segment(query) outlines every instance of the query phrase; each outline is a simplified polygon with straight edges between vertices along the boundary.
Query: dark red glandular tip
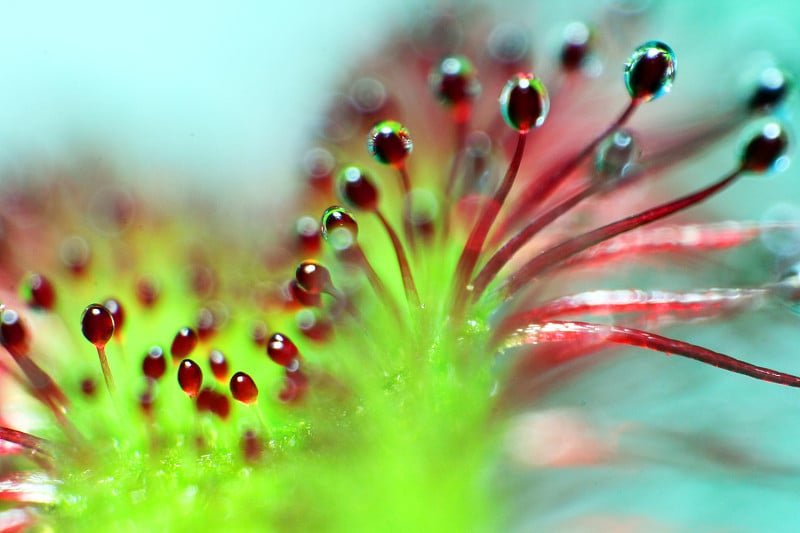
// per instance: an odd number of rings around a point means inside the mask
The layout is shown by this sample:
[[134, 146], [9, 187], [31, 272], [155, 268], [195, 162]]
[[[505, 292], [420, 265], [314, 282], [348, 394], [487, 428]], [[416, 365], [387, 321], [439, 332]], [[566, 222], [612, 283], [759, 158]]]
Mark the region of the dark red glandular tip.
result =
[[198, 412], [211, 412], [211, 408], [213, 399], [216, 394], [212, 388], [208, 387], [204, 387], [198, 394], [196, 398], [195, 403]]
[[376, 124], [367, 135], [367, 148], [371, 155], [378, 161], [385, 164], [396, 166], [402, 165], [407, 157], [413, 149], [413, 143], [408, 130], [399, 123], [391, 120], [385, 120]]
[[339, 206], [331, 206], [325, 210], [322, 216], [320, 225], [322, 237], [328, 242], [337, 250], [347, 249], [357, 242], [358, 232], [358, 224], [350, 213], [345, 209]]
[[94, 379], [88, 377], [81, 380], [80, 386], [81, 391], [85, 396], [90, 397], [94, 397], [96, 390], [96, 383]]
[[321, 238], [319, 225], [313, 217], [307, 216], [302, 216], [296, 222], [294, 227], [295, 245], [297, 252], [305, 256], [314, 255], [319, 251]]
[[741, 169], [744, 171], [762, 173], [782, 166], [785, 159], [789, 141], [784, 129], [777, 121], [764, 123], [746, 145], [741, 156]]
[[669, 92], [675, 79], [676, 71], [676, 60], [674, 51], [665, 43], [656, 41], [650, 41], [639, 46], [633, 53], [626, 64], [624, 72], [624, 78], [627, 89], [632, 99], [637, 102], [645, 102], [653, 100]]
[[262, 348], [267, 345], [267, 340], [268, 330], [267, 326], [264, 322], [260, 321], [255, 321], [251, 328], [251, 338], [257, 347]]
[[312, 294], [304, 290], [298, 285], [297, 280], [290, 280], [286, 286], [286, 293], [289, 303], [296, 304], [305, 307], [319, 307], [322, 301], [320, 294]]
[[160, 293], [160, 286], [157, 280], [151, 276], [142, 276], [136, 281], [135, 292], [137, 299], [142, 306], [146, 308], [151, 308], [157, 303]]
[[228, 320], [229, 314], [227, 307], [219, 301], [212, 301], [205, 306], [200, 308], [197, 313], [196, 330], [200, 341], [206, 341], [223, 328]]
[[289, 367], [293, 365], [299, 354], [297, 347], [288, 337], [280, 333], [275, 333], [270, 339], [267, 345], [267, 355], [276, 363], [285, 367]]
[[228, 363], [224, 355], [220, 350], [214, 349], [209, 353], [209, 364], [215, 379], [221, 383], [225, 383], [228, 379], [229, 369]]
[[338, 175], [337, 182], [338, 192], [342, 200], [352, 207], [363, 210], [372, 211], [377, 208], [378, 198], [378, 192], [370, 177], [363, 169], [355, 166], [344, 167]]
[[195, 362], [190, 359], [184, 359], [180, 364], [178, 370], [178, 382], [182, 390], [191, 398], [195, 398], [198, 394], [201, 388], [203, 379], [202, 370]]
[[429, 82], [434, 93], [443, 104], [452, 108], [457, 122], [463, 122], [469, 118], [473, 100], [481, 90], [476, 77], [474, 68], [469, 60], [461, 56], [448, 56], [438, 63], [429, 76]]
[[46, 310], [52, 310], [55, 304], [55, 300], [56, 296], [54, 287], [48, 278], [40, 274], [31, 274], [27, 280], [28, 297], [27, 302], [31, 307]]
[[232, 397], [239, 402], [250, 405], [256, 403], [258, 398], [258, 389], [253, 379], [247, 374], [243, 372], [236, 372], [231, 378], [229, 385]]
[[304, 157], [303, 164], [311, 186], [321, 191], [326, 192], [330, 191], [333, 172], [336, 165], [336, 161], [332, 153], [328, 150], [320, 147], [316, 147], [307, 151]]
[[229, 398], [225, 395], [216, 391], [211, 402], [211, 411], [220, 418], [224, 420], [227, 419], [230, 414], [231, 407]]
[[151, 384], [144, 391], [140, 393], [138, 400], [139, 406], [143, 413], [148, 417], [152, 415], [152, 412], [155, 401], [156, 394], [154, 388]]
[[176, 334], [171, 345], [170, 352], [174, 360], [179, 360], [191, 354], [197, 345], [199, 339], [195, 330], [189, 327], [183, 327]]
[[200, 341], [207, 341], [216, 331], [216, 321], [213, 313], [210, 309], [203, 307], [197, 312], [197, 326], [196, 330]]
[[3, 346], [15, 357], [28, 355], [29, 347], [29, 340], [27, 331], [18, 313], [12, 309], [0, 308], [0, 340]]
[[759, 76], [758, 84], [747, 104], [750, 109], [755, 110], [769, 110], [780, 105], [786, 98], [790, 92], [791, 84], [782, 70], [775, 67], [770, 67], [763, 70]]
[[320, 309], [314, 308], [300, 310], [295, 316], [295, 321], [302, 334], [307, 338], [314, 341], [321, 342], [325, 341], [329, 338], [332, 331], [332, 325], [329, 319]]
[[125, 322], [125, 314], [124, 309], [119, 301], [113, 298], [109, 298], [104, 301], [102, 305], [110, 312], [114, 320], [114, 325], [115, 327], [114, 334], [119, 335]]
[[574, 22], [566, 26], [564, 33], [564, 43], [562, 47], [560, 57], [562, 68], [567, 71], [573, 71], [579, 68], [590, 51], [591, 33], [589, 29], [584, 23], [578, 22]]
[[115, 330], [115, 324], [111, 312], [103, 306], [99, 304], [90, 304], [84, 311], [81, 319], [82, 329], [82, 333], [87, 340], [98, 348], [102, 348], [106, 345], [113, 335]]
[[167, 365], [163, 350], [160, 346], [152, 346], [144, 358], [142, 364], [142, 370], [144, 375], [149, 378], [154, 380], [158, 380], [166, 373]]
[[500, 95], [500, 108], [502, 116], [509, 126], [521, 133], [526, 133], [530, 130], [540, 127], [544, 122], [549, 112], [549, 96], [542, 82], [529, 73], [518, 73], [507, 82]]
[[286, 371], [285, 376], [284, 385], [278, 396], [279, 400], [286, 403], [295, 403], [300, 401], [304, 396], [308, 387], [308, 378], [300, 369], [293, 371]]
[[217, 283], [216, 278], [216, 274], [210, 267], [203, 264], [196, 263], [189, 266], [187, 275], [190, 288], [194, 294], [200, 298], [208, 298], [213, 294]]
[[240, 445], [241, 445], [243, 456], [246, 461], [252, 463], [260, 461], [263, 455], [264, 448], [264, 444], [261, 438], [252, 430], [246, 430], [242, 437]]
[[84, 273], [88, 267], [91, 257], [91, 249], [87, 241], [81, 237], [73, 236], [64, 240], [61, 245], [60, 254], [62, 262], [70, 271], [73, 275], [80, 275]]
[[295, 278], [300, 288], [311, 294], [317, 295], [323, 292], [327, 292], [332, 288], [332, 283], [329, 271], [323, 266], [317, 262], [312, 260], [307, 260], [300, 263], [296, 269], [295, 274]]

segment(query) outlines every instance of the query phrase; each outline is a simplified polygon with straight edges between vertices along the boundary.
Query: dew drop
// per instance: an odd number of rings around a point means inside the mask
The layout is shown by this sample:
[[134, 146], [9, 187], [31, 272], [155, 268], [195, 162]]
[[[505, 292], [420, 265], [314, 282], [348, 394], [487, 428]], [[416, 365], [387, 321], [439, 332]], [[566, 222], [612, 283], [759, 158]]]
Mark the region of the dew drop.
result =
[[91, 249], [88, 242], [81, 237], [75, 236], [71, 236], [63, 241], [60, 248], [60, 256], [63, 263], [74, 275], [82, 275], [88, 267], [91, 257]]
[[264, 445], [262, 439], [252, 430], [246, 430], [242, 436], [240, 444], [243, 456], [246, 461], [252, 463], [260, 461], [262, 457], [264, 449]]
[[306, 291], [298, 285], [297, 280], [294, 279], [289, 281], [286, 287], [287, 295], [290, 301], [304, 307], [316, 307], [320, 306], [322, 301], [320, 293], [313, 294]]
[[284, 385], [278, 396], [279, 400], [286, 403], [293, 403], [302, 399], [308, 387], [308, 377], [300, 370], [289, 371], [288, 369], [285, 373]]
[[303, 165], [309, 182], [311, 186], [322, 191], [326, 191], [330, 190], [332, 177], [336, 164], [334, 156], [326, 149], [320, 147], [316, 147], [307, 151], [303, 159]]
[[85, 338], [91, 343], [98, 348], [103, 348], [113, 336], [115, 328], [113, 317], [110, 311], [100, 304], [91, 304], [85, 308], [81, 318], [82, 332]]
[[155, 277], [148, 275], [144, 275], [139, 278], [136, 283], [135, 290], [136, 297], [140, 304], [146, 308], [151, 308], [157, 303], [160, 293], [160, 284]]
[[304, 309], [298, 312], [294, 318], [298, 328], [305, 337], [318, 342], [325, 341], [330, 335], [332, 329], [332, 325], [328, 319], [319, 309], [314, 308], [312, 309]]
[[516, 65], [522, 63], [529, 54], [531, 45], [528, 30], [521, 25], [510, 23], [504, 23], [496, 26], [490, 33], [487, 42], [487, 48], [490, 55], [498, 62], [505, 65]]
[[82, 394], [87, 397], [94, 397], [96, 390], [96, 381], [89, 377], [88, 377], [81, 380], [80, 386]]
[[313, 217], [307, 216], [302, 216], [296, 222], [294, 226], [295, 242], [295, 248], [301, 254], [306, 256], [316, 254], [320, 247], [320, 230], [319, 225]]
[[262, 321], [254, 321], [251, 327], [250, 334], [252, 340], [257, 347], [262, 348], [267, 345], [267, 339], [268, 329], [266, 324]]
[[295, 344], [286, 336], [280, 333], [274, 333], [267, 344], [267, 354], [274, 362], [282, 366], [287, 367], [292, 365], [299, 355], [299, 352]]
[[221, 419], [226, 420], [230, 414], [230, 410], [231, 410], [229, 398], [225, 395], [219, 392], [214, 391], [211, 401], [211, 411]]
[[590, 51], [591, 37], [591, 33], [589, 27], [585, 24], [581, 22], [572, 22], [566, 26], [563, 36], [564, 38], [564, 43], [561, 50], [561, 57], [560, 57], [562, 68], [568, 71], [573, 71], [579, 69]]
[[[445, 106], [461, 107], [465, 106], [469, 108], [471, 101], [480, 93], [480, 86], [476, 78], [475, 70], [471, 62], [463, 56], [448, 56], [439, 62], [430, 73], [429, 82], [432, 92]], [[467, 114], [462, 119], [469, 118]]]
[[312, 260], [307, 260], [300, 263], [296, 269], [295, 278], [300, 288], [311, 294], [319, 294], [330, 290], [332, 283], [329, 271], [323, 266], [317, 262]]
[[370, 154], [378, 161], [384, 164], [397, 166], [401, 165], [413, 149], [413, 143], [408, 130], [399, 123], [391, 120], [385, 120], [376, 124], [367, 135], [367, 148]]
[[160, 346], [154, 346], [149, 349], [142, 362], [142, 371], [145, 376], [153, 380], [158, 380], [166, 373], [167, 365], [163, 350]]
[[255, 403], [258, 398], [258, 389], [253, 379], [247, 374], [243, 372], [236, 372], [231, 378], [229, 385], [232, 397], [239, 402], [250, 405]]
[[788, 137], [783, 127], [778, 122], [770, 121], [760, 125], [745, 146], [741, 155], [741, 169], [748, 172], [763, 173], [773, 170], [784, 170], [788, 165], [788, 158], [786, 154], [788, 147]]
[[748, 102], [748, 108], [755, 110], [769, 110], [781, 104], [786, 98], [790, 91], [791, 85], [786, 75], [781, 69], [774, 67], [769, 67], [762, 70], [758, 77], [758, 84]]
[[638, 102], [646, 102], [659, 98], [670, 91], [676, 75], [676, 59], [673, 51], [667, 44], [657, 41], [650, 41], [641, 45], [634, 51], [625, 65], [624, 76], [626, 87], [632, 99]]
[[220, 350], [214, 349], [209, 354], [209, 365], [216, 380], [223, 384], [228, 380], [229, 368], [227, 360], [224, 355]]
[[7, 308], [0, 307], [0, 342], [14, 357], [26, 355], [29, 350], [29, 340], [26, 327], [24, 325], [20, 316], [15, 310]]
[[322, 216], [320, 226], [323, 239], [338, 251], [349, 249], [356, 243], [358, 234], [358, 227], [357, 223], [353, 217], [345, 208], [338, 206], [333, 206], [326, 209]]
[[362, 78], [357, 80], [351, 85], [349, 93], [350, 99], [354, 108], [360, 113], [364, 115], [368, 115], [379, 111], [386, 105], [387, 99], [387, 91], [383, 84], [378, 80], [371, 78]]
[[625, 129], [621, 129], [614, 132], [604, 139], [598, 148], [595, 160], [595, 170], [594, 177], [602, 183], [614, 186], [626, 178], [635, 173], [635, 162], [640, 153], [638, 145], [631, 132]]
[[211, 408], [213, 400], [215, 394], [212, 388], [208, 387], [203, 387], [198, 394], [195, 400], [195, 405], [198, 412], [211, 412]]
[[46, 310], [52, 310], [55, 304], [56, 295], [54, 287], [48, 278], [41, 274], [36, 273], [30, 275], [26, 281], [26, 286], [28, 295], [27, 302], [31, 307]]
[[195, 398], [198, 394], [202, 385], [203, 377], [201, 368], [195, 362], [190, 359], [185, 359], [181, 361], [178, 370], [178, 382], [182, 390], [191, 398]]
[[378, 197], [378, 192], [371, 178], [363, 169], [353, 166], [349, 166], [341, 170], [337, 178], [337, 189], [342, 200], [351, 206], [355, 208], [371, 211], [377, 209]]
[[502, 116], [508, 125], [521, 133], [526, 133], [531, 129], [540, 127], [544, 122], [549, 111], [549, 96], [543, 84], [531, 74], [518, 73], [507, 82], [501, 93], [499, 102]]
[[109, 298], [104, 301], [102, 305], [111, 313], [114, 323], [114, 334], [119, 335], [125, 322], [125, 312], [120, 302], [114, 298]]
[[187, 327], [182, 327], [176, 334], [172, 342], [170, 350], [173, 360], [179, 360], [191, 354], [198, 342], [198, 336], [194, 329]]

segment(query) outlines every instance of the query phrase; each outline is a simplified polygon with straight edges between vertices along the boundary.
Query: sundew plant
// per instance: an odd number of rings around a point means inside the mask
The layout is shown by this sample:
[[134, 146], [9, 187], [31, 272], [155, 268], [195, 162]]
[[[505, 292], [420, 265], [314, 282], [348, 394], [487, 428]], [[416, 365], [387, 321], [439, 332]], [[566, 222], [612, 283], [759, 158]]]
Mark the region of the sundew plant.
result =
[[[440, 6], [390, 35], [319, 95], [327, 107], [297, 162], [297, 192], [268, 208], [230, 184], [209, 195], [188, 181], [175, 195], [84, 153], [57, 164], [8, 169], [0, 183], [0, 531], [699, 531], [793, 531], [800, 523], [797, 502], [797, 453], [791, 448], [800, 370], [794, 345], [785, 343], [800, 303], [800, 215], [789, 193], [773, 206], [756, 192], [773, 186], [791, 192], [793, 66], [758, 46], [725, 65], [699, 66], [692, 53], [660, 40], [668, 3], [607, 2], [549, 29], [503, 8]], [[746, 210], [737, 209], [736, 188], [748, 193]], [[684, 61], [695, 76], [681, 77]]]

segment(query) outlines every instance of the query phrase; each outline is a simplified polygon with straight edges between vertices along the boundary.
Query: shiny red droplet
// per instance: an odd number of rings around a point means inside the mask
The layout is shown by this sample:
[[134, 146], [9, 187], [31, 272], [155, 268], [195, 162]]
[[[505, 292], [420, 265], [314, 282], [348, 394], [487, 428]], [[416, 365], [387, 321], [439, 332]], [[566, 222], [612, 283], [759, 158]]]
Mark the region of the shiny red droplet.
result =
[[262, 439], [252, 430], [247, 430], [243, 435], [241, 441], [241, 446], [243, 455], [246, 461], [251, 462], [258, 462], [261, 458], [263, 454], [264, 446]]
[[354, 166], [350, 166], [343, 169], [339, 174], [337, 178], [337, 184], [338, 192], [342, 200], [354, 208], [371, 211], [377, 209], [378, 199], [378, 192], [372, 180], [363, 169]]
[[210, 387], [204, 387], [199, 393], [196, 398], [195, 404], [198, 412], [211, 412], [211, 408], [213, 400], [215, 393]]
[[257, 347], [261, 348], [267, 345], [267, 338], [268, 330], [265, 322], [257, 321], [253, 323], [251, 331], [251, 338]]
[[62, 261], [67, 268], [76, 276], [84, 273], [88, 267], [91, 257], [91, 249], [87, 241], [81, 237], [73, 236], [66, 239], [62, 242], [60, 253]]
[[287, 367], [293, 365], [299, 353], [297, 348], [293, 342], [286, 336], [280, 333], [275, 333], [270, 339], [267, 345], [267, 354], [274, 362], [282, 366]]
[[290, 280], [286, 287], [286, 294], [288, 298], [288, 303], [305, 307], [317, 307], [321, 305], [321, 294], [312, 294], [304, 290], [298, 285], [297, 280]]
[[160, 289], [158, 281], [151, 276], [142, 276], [136, 281], [135, 291], [137, 299], [141, 305], [147, 308], [151, 308], [157, 303], [160, 293]]
[[154, 380], [158, 380], [166, 373], [167, 365], [163, 350], [160, 346], [152, 346], [144, 358], [142, 364], [142, 369], [145, 376]]
[[125, 312], [120, 302], [114, 298], [110, 298], [105, 300], [102, 305], [110, 312], [114, 320], [115, 329], [114, 334], [119, 335], [125, 322]]
[[313, 217], [307, 216], [302, 216], [296, 221], [294, 229], [295, 233], [295, 246], [297, 251], [304, 256], [310, 255], [314, 255], [319, 251], [321, 239], [319, 224]]
[[296, 269], [295, 278], [300, 288], [311, 294], [318, 294], [329, 290], [332, 284], [329, 271], [323, 266], [317, 262], [312, 260], [307, 260], [300, 263]]
[[281, 401], [288, 403], [294, 403], [300, 401], [303, 397], [308, 387], [308, 378], [299, 369], [294, 371], [286, 371], [285, 376], [284, 385], [278, 396]]
[[213, 349], [209, 355], [209, 361], [210, 367], [214, 376], [219, 382], [223, 383], [228, 379], [229, 369], [228, 363], [223, 353], [219, 350]]
[[195, 348], [198, 342], [198, 336], [194, 329], [187, 327], [183, 327], [176, 334], [171, 345], [170, 352], [174, 360], [178, 360], [190, 355]]
[[27, 284], [29, 291], [28, 304], [36, 308], [47, 310], [51, 310], [55, 304], [55, 291], [54, 287], [48, 278], [40, 274], [33, 274], [28, 277]]
[[29, 350], [29, 340], [26, 328], [17, 312], [11, 309], [3, 309], [0, 315], [0, 341], [5, 348], [15, 357], [23, 356], [27, 354]]
[[298, 312], [295, 317], [296, 323], [301, 332], [306, 338], [319, 342], [327, 340], [331, 334], [332, 328], [332, 324], [324, 312], [316, 308], [304, 309]]
[[89, 397], [93, 397], [96, 391], [96, 383], [94, 379], [87, 377], [82, 380], [80, 385], [81, 391], [85, 396]]
[[215, 392], [211, 400], [211, 411], [219, 417], [224, 420], [228, 418], [231, 409], [230, 404], [229, 398], [225, 395], [219, 392]]
[[540, 127], [544, 123], [549, 111], [549, 96], [543, 84], [531, 74], [519, 73], [509, 80], [501, 92], [500, 101], [501, 114], [508, 125], [521, 133], [526, 133], [530, 130]]
[[367, 148], [371, 155], [378, 161], [382, 163], [397, 166], [401, 165], [413, 149], [413, 143], [408, 130], [399, 123], [391, 120], [384, 120], [375, 125], [368, 134], [367, 139]]
[[112, 314], [103, 306], [99, 304], [90, 304], [84, 311], [81, 320], [83, 334], [86, 339], [98, 348], [104, 347], [114, 334], [115, 326]]
[[212, 295], [216, 286], [216, 273], [209, 267], [202, 264], [192, 264], [189, 268], [188, 276], [189, 280], [189, 285], [194, 294], [201, 298], [206, 298]]
[[180, 364], [178, 370], [178, 381], [181, 388], [191, 399], [197, 396], [202, 385], [203, 377], [201, 368], [195, 362], [190, 359], [184, 359]]
[[243, 372], [237, 372], [232, 377], [229, 385], [232, 397], [238, 401], [247, 404], [252, 404], [256, 402], [258, 397], [258, 389], [253, 379], [247, 374]]

